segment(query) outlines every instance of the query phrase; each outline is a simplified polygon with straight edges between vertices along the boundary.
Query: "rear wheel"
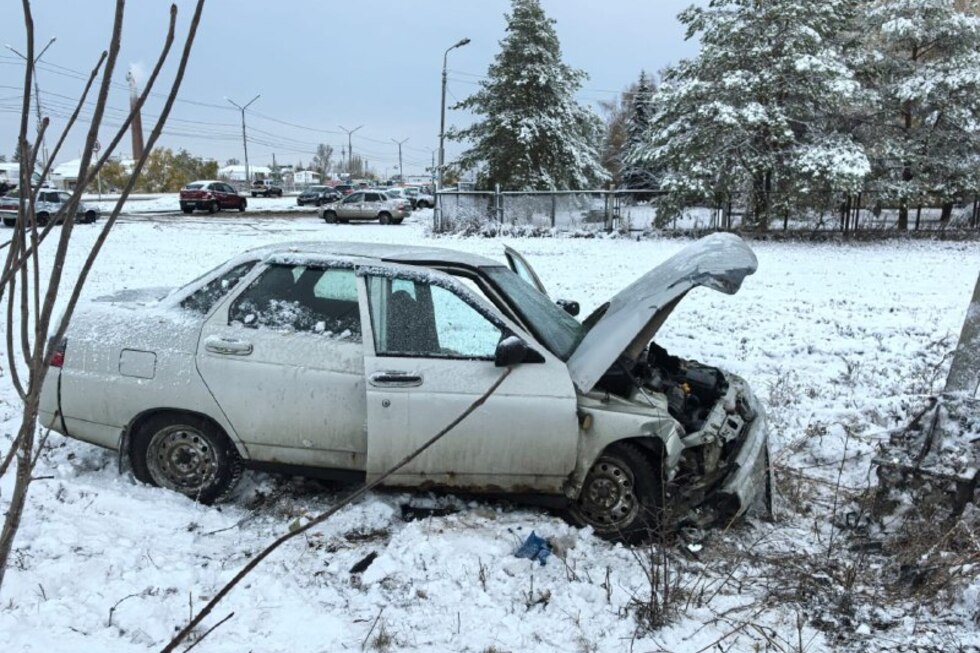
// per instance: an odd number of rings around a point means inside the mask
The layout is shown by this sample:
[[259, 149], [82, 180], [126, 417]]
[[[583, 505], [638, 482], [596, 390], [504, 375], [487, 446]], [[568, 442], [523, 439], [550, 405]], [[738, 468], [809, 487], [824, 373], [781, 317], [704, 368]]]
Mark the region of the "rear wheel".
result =
[[208, 211], [211, 215], [219, 210], [219, 206], [217, 201], [212, 201], [208, 206]]
[[591, 526], [598, 536], [633, 543], [649, 541], [660, 525], [663, 502], [663, 475], [662, 466], [651, 453], [632, 443], [620, 442], [612, 445], [601, 454], [587, 475], [579, 497], [570, 510], [571, 516], [578, 524]]
[[84, 216], [86, 223], [95, 223], [97, 219], [96, 212], [91, 210], [86, 212]]
[[333, 224], [337, 222], [337, 214], [333, 211], [325, 211], [323, 218], [327, 224]]
[[7, 217], [3, 218], [3, 224], [7, 227], [15, 227], [16, 225], [16, 218], [5, 218]]
[[246, 200], [242, 199], [241, 203], [238, 208], [239, 212], [243, 212], [246, 210], [247, 204]]
[[392, 218], [390, 214], [386, 212], [379, 213], [379, 222], [383, 225], [387, 225], [391, 224]]
[[242, 461], [235, 448], [225, 434], [213, 423], [199, 416], [176, 413], [164, 413], [151, 418], [139, 427], [133, 435], [131, 457], [134, 474], [138, 480], [186, 495], [202, 503], [209, 504], [225, 496], [236, 484], [242, 472]]

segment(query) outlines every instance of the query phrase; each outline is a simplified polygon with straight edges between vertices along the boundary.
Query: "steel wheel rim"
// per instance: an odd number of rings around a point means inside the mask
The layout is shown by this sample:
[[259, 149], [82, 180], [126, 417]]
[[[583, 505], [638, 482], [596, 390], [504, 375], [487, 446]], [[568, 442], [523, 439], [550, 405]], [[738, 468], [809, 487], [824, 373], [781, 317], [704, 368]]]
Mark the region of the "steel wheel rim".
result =
[[582, 490], [578, 503], [578, 509], [583, 519], [595, 528], [603, 530], [619, 530], [629, 525], [636, 517], [639, 511], [639, 502], [635, 493], [635, 482], [633, 474], [629, 467], [609, 458], [601, 458], [591, 469]]
[[210, 441], [197, 429], [184, 425], [178, 425], [162, 429], [153, 435], [147, 448], [147, 463], [151, 478], [159, 486], [174, 490], [190, 495], [195, 495], [213, 482], [218, 470], [218, 454]]

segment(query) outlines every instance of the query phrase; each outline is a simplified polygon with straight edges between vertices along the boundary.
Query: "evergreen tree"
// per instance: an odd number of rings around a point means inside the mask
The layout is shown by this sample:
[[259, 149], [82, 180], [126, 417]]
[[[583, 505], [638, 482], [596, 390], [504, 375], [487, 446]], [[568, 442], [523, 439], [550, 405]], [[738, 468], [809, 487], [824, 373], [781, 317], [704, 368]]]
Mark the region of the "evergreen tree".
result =
[[654, 91], [652, 83], [648, 80], [645, 71], [641, 71], [640, 77], [631, 94], [629, 112], [626, 123], [626, 138], [620, 159], [625, 162], [623, 173], [623, 187], [630, 189], [642, 189], [655, 188], [657, 184], [656, 175], [650, 167], [641, 163], [634, 154], [645, 144], [646, 135], [650, 127], [652, 115], [652, 102]]
[[867, 124], [863, 132], [875, 162], [875, 185], [884, 192], [885, 198], [899, 203], [899, 229], [908, 229], [910, 206], [939, 202], [943, 207], [943, 218], [948, 219], [955, 201], [980, 189], [980, 23], [974, 11], [966, 13], [958, 10], [953, 0], [888, 0], [871, 7], [864, 26], [872, 36], [868, 41], [868, 49], [855, 65], [864, 81], [875, 93], [876, 120]]
[[450, 139], [470, 142], [471, 146], [454, 165], [460, 170], [478, 169], [478, 182], [488, 187], [499, 183], [503, 188], [519, 190], [580, 189], [591, 187], [606, 177], [596, 148], [601, 138], [601, 123], [592, 111], [577, 104], [574, 97], [586, 75], [562, 62], [559, 40], [554, 29], [554, 20], [547, 17], [537, 0], [512, 0], [512, 13], [507, 16], [507, 34], [480, 90], [453, 108], [469, 110], [483, 118], [469, 127], [446, 132]]
[[712, 0], [707, 7], [690, 7], [678, 17], [688, 28], [688, 38], [698, 34], [701, 46], [699, 57], [668, 69], [654, 100], [654, 114], [645, 144], [633, 150], [628, 162], [666, 171], [660, 188], [671, 192], [662, 203], [660, 217], [666, 218], [691, 201], [724, 202], [747, 194], [747, 223], [766, 230], [773, 209], [784, 214], [803, 203], [803, 196], [817, 191], [859, 189], [871, 167], [863, 148], [842, 128], [841, 115], [860, 95], [860, 87], [848, 67], [838, 38], [852, 15], [855, 0]]

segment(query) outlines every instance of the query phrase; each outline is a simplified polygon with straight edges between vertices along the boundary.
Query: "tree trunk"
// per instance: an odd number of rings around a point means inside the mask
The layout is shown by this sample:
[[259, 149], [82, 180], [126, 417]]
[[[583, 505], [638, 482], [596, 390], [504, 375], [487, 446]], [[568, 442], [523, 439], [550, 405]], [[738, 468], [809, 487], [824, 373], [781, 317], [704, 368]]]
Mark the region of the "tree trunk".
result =
[[950, 221], [953, 207], [953, 202], [949, 201], [942, 204], [940, 220], [941, 224], [943, 227], [947, 226]]

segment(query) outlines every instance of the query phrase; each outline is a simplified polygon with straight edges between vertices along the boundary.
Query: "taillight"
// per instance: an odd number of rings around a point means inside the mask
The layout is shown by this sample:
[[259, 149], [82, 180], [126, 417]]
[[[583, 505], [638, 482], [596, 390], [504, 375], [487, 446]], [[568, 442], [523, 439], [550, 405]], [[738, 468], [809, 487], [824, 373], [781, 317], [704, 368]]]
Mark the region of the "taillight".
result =
[[204, 194], [204, 199], [213, 199], [214, 196], [209, 192], [208, 192]]
[[67, 339], [63, 339], [55, 351], [52, 355], [50, 363], [52, 367], [61, 368], [64, 364]]

